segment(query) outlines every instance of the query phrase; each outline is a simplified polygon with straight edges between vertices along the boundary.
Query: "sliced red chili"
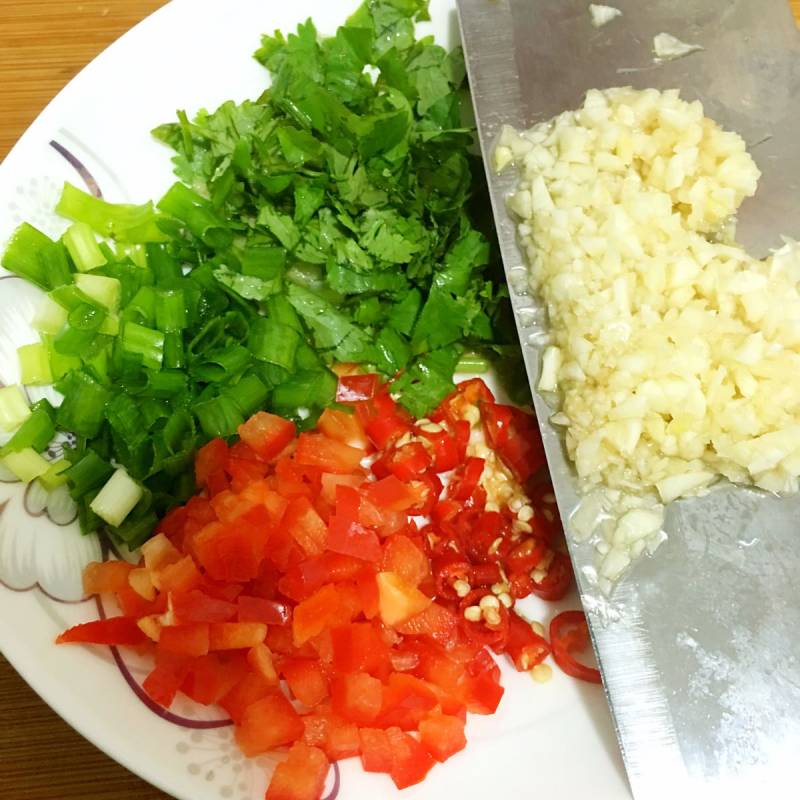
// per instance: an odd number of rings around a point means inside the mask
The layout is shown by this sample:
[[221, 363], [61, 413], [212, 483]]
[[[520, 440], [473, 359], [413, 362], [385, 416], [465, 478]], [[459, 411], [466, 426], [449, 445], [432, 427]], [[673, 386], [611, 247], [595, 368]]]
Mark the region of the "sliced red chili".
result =
[[476, 587], [484, 587], [501, 582], [500, 566], [496, 563], [486, 563], [472, 566], [469, 573], [469, 582]]
[[491, 623], [485, 619], [486, 614], [478, 621], [470, 621], [464, 614], [465, 610], [472, 607], [480, 607], [480, 601], [487, 596], [493, 596], [491, 592], [485, 589], [476, 589], [461, 599], [458, 612], [459, 616], [459, 626], [470, 641], [491, 647], [498, 652], [502, 651], [507, 640], [509, 623], [509, 612], [501, 603], [497, 602], [497, 607], [492, 609], [495, 613], [497, 623]]
[[462, 470], [454, 476], [448, 487], [448, 494], [455, 500], [459, 500], [464, 501], [472, 497], [479, 484], [485, 465], [485, 459], [474, 457], [469, 457], [465, 463]]
[[518, 671], [527, 671], [544, 660], [551, 651], [546, 640], [533, 631], [531, 625], [520, 617], [512, 610], [509, 615], [509, 626], [507, 639], [505, 647], [505, 651]]
[[545, 575], [541, 581], [533, 581], [532, 592], [544, 600], [555, 601], [562, 599], [569, 589], [572, 581], [572, 570], [570, 561], [567, 555], [559, 551], [556, 551]]
[[529, 537], [517, 544], [509, 553], [505, 560], [507, 572], [512, 577], [523, 574], [527, 574], [537, 567], [547, 553], [548, 547], [544, 542]]
[[436, 583], [437, 596], [453, 600], [457, 599], [458, 595], [452, 585], [457, 579], [469, 582], [472, 567], [469, 562], [457, 553], [451, 552], [433, 559], [432, 568]]
[[601, 683], [601, 678], [599, 670], [581, 663], [574, 657], [574, 653], [584, 651], [589, 644], [589, 632], [585, 616], [582, 611], [573, 610], [562, 612], [552, 619], [550, 626], [550, 636], [554, 660], [565, 673], [578, 679], [593, 683]]

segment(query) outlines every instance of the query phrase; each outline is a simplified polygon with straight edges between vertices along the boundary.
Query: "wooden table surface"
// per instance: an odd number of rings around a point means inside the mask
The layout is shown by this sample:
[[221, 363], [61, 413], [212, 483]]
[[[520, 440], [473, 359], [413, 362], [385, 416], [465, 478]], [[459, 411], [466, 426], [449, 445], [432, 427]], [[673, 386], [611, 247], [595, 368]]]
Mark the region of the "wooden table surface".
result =
[[[86, 63], [138, 21], [164, 4], [164, 0], [0, 0], [0, 156], [1, 160], [41, 109]], [[31, 690], [0, 655], [0, 791], [0, 797], [9, 800], [169, 800], [168, 796], [148, 785], [102, 754], [57, 717]], [[796, 17], [800, 20], [800, 0], [789, 0]]]

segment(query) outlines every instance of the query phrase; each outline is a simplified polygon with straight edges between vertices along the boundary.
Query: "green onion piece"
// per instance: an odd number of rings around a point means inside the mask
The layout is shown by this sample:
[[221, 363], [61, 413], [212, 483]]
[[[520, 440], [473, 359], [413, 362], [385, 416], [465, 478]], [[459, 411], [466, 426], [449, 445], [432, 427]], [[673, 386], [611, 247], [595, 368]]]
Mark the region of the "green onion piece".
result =
[[74, 222], [63, 235], [63, 241], [77, 269], [82, 272], [87, 272], [107, 263], [107, 259], [99, 247], [93, 231], [87, 224], [80, 222]]
[[76, 370], [70, 373], [55, 386], [64, 396], [64, 400], [57, 410], [57, 423], [61, 429], [71, 431], [80, 436], [93, 437], [97, 435], [104, 419], [105, 407], [111, 396], [108, 390], [84, 372]]
[[68, 312], [72, 311], [82, 305], [87, 305], [101, 311], [105, 312], [106, 308], [96, 300], [84, 292], [75, 284], [60, 286], [50, 292], [48, 296]]
[[68, 323], [70, 327], [80, 331], [90, 331], [94, 332], [98, 331], [101, 325], [107, 316], [105, 311], [89, 304], [81, 304], [68, 313]]
[[45, 345], [40, 342], [22, 346], [17, 350], [19, 359], [21, 375], [21, 382], [26, 385], [47, 385], [53, 382], [48, 349]]
[[113, 467], [92, 450], [88, 450], [82, 458], [70, 466], [64, 473], [69, 483], [71, 496], [76, 500], [80, 499], [105, 482], [113, 472]]
[[210, 438], [231, 436], [244, 421], [244, 417], [237, 404], [231, 397], [223, 394], [196, 404], [192, 410], [196, 416], [204, 433]]
[[148, 266], [153, 275], [154, 281], [157, 286], [171, 285], [177, 281], [182, 277], [182, 272], [180, 266], [176, 260], [169, 254], [164, 246], [159, 244], [149, 243], [145, 245]]
[[134, 447], [146, 437], [147, 432], [139, 405], [128, 393], [119, 393], [110, 400], [105, 409], [105, 416], [114, 432], [122, 439], [129, 448]]
[[110, 314], [106, 316], [97, 330], [98, 333], [109, 336], [117, 336], [120, 329], [120, 322], [118, 316]]
[[55, 435], [54, 410], [47, 400], [40, 400], [31, 409], [31, 413], [17, 430], [12, 437], [0, 450], [0, 456], [30, 448], [37, 452], [42, 452], [48, 445]]
[[157, 216], [150, 202], [142, 205], [120, 204], [112, 204], [84, 192], [69, 183], [65, 183], [56, 211], [61, 216], [84, 223], [104, 237], [111, 237], [118, 241], [139, 243], [165, 241], [168, 237], [163, 234], [156, 223]]
[[187, 314], [185, 300], [183, 291], [179, 289], [164, 289], [155, 292], [155, 315], [156, 327], [163, 332], [173, 332], [183, 330], [187, 324]]
[[245, 418], [250, 416], [257, 411], [263, 408], [268, 394], [268, 389], [256, 375], [252, 374], [245, 376], [234, 385], [226, 388], [224, 393], [233, 400]]
[[248, 340], [248, 347], [255, 358], [290, 370], [294, 367], [296, 351], [301, 340], [301, 336], [295, 329], [268, 317], [260, 317], [253, 322]]
[[120, 340], [123, 351], [130, 354], [141, 356], [143, 365], [147, 368], [157, 370], [161, 368], [163, 357], [164, 337], [163, 333], [132, 322], [126, 321], [122, 329]]
[[11, 385], [0, 389], [0, 430], [12, 431], [19, 427], [32, 413], [27, 400], [19, 385]]
[[156, 372], [150, 372], [148, 375], [148, 387], [150, 391], [155, 397], [160, 398], [167, 399], [186, 392], [188, 388], [188, 376], [183, 372], [176, 370], [170, 370], [169, 369]]
[[27, 483], [44, 474], [48, 471], [50, 463], [32, 448], [28, 447], [18, 451], [9, 453], [3, 458], [4, 465], [20, 480]]
[[186, 360], [183, 339], [181, 332], [169, 332], [164, 334], [163, 365], [164, 369], [183, 369], [186, 364]]
[[190, 372], [191, 376], [201, 381], [218, 383], [239, 374], [251, 364], [251, 352], [243, 346], [234, 345], [226, 349], [208, 353], [204, 361], [191, 367]]
[[191, 233], [209, 246], [218, 249], [223, 249], [229, 247], [233, 240], [233, 233], [226, 228], [224, 221], [215, 214], [209, 201], [182, 183], [174, 183], [158, 203], [158, 208], [165, 213], [170, 215], [183, 222]]
[[69, 462], [62, 458], [54, 462], [51, 462], [47, 471], [43, 474], [39, 476], [38, 480], [47, 491], [51, 491], [67, 482], [66, 471], [70, 466]]
[[143, 488], [129, 476], [125, 469], [119, 467], [88, 506], [99, 517], [109, 524], [115, 526], [121, 525], [143, 496]]
[[272, 403], [275, 408], [288, 412], [300, 408], [323, 407], [334, 400], [336, 392], [337, 379], [329, 370], [316, 370], [314, 371], [299, 371], [275, 388], [272, 395]]
[[472, 373], [479, 374], [484, 373], [488, 370], [490, 365], [489, 361], [486, 357], [474, 352], [469, 352], [462, 355], [454, 371], [464, 373]]
[[66, 323], [67, 319], [67, 310], [48, 295], [45, 295], [38, 306], [32, 321], [32, 325], [34, 329], [43, 334], [50, 334], [55, 335], [61, 330]]
[[133, 297], [126, 305], [122, 313], [122, 318], [126, 320], [130, 320], [149, 327], [155, 323], [155, 292], [151, 286], [142, 286]]
[[93, 330], [85, 330], [74, 328], [68, 326], [53, 339], [53, 349], [61, 355], [78, 358], [92, 350], [94, 346], [97, 333]]
[[112, 531], [112, 535], [124, 542], [129, 549], [135, 549], [139, 547], [150, 538], [158, 522], [158, 516], [152, 511], [140, 516], [138, 516], [124, 522], [124, 524]]
[[77, 288], [112, 313], [116, 313], [119, 308], [121, 292], [121, 284], [118, 279], [101, 275], [89, 274], [77, 274], [74, 279]]
[[127, 258], [136, 266], [144, 269], [148, 268], [147, 256], [145, 246], [141, 244], [123, 243], [117, 243], [115, 257], [121, 261]]
[[16, 274], [47, 290], [70, 282], [72, 278], [66, 251], [61, 242], [55, 242], [40, 231], [27, 223], [23, 223], [14, 232], [2, 257], [2, 266], [11, 272]]
[[73, 356], [60, 353], [55, 349], [55, 340], [49, 337], [44, 337], [44, 341], [49, 351], [50, 368], [54, 381], [58, 381], [74, 369], [79, 369], [81, 365], [81, 360], [77, 356]]
[[265, 306], [267, 316], [282, 324], [292, 328], [302, 334], [303, 332], [303, 326], [299, 316], [294, 308], [286, 296], [281, 294], [272, 296], [267, 299]]

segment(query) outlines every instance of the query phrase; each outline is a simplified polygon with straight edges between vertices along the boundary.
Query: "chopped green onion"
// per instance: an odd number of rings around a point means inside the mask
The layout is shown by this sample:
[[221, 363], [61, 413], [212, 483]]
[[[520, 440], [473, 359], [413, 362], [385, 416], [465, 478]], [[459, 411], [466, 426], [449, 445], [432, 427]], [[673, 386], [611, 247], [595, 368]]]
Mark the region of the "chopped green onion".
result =
[[120, 322], [118, 316], [110, 314], [111, 315], [106, 316], [97, 330], [97, 333], [109, 336], [114, 336], [118, 335], [120, 328]]
[[97, 335], [96, 331], [73, 328], [68, 326], [53, 339], [53, 349], [61, 355], [79, 358], [81, 356], [92, 350]]
[[155, 323], [155, 294], [151, 286], [142, 286], [124, 308], [122, 315], [123, 319], [133, 321], [148, 327]]
[[155, 297], [155, 315], [156, 327], [163, 332], [173, 332], [183, 330], [187, 324], [187, 314], [183, 290], [177, 289], [164, 289], [156, 292]]
[[130, 354], [141, 356], [143, 365], [148, 368], [157, 370], [161, 368], [163, 358], [164, 336], [162, 332], [148, 328], [133, 322], [127, 321], [123, 326], [120, 340], [123, 351]]
[[0, 450], [0, 456], [30, 448], [37, 452], [43, 451], [48, 445], [55, 435], [54, 410], [47, 400], [40, 400], [31, 409], [31, 413], [17, 430], [12, 437]]
[[183, 339], [181, 333], [177, 332], [164, 333], [163, 366], [166, 369], [184, 369], [186, 362]]
[[489, 361], [486, 357], [474, 352], [464, 353], [456, 366], [456, 372], [465, 373], [473, 373], [478, 374], [485, 373], [490, 367]]
[[55, 348], [55, 340], [45, 337], [45, 343], [49, 349], [50, 367], [54, 382], [58, 381], [74, 369], [79, 369], [81, 365], [81, 360], [76, 356], [59, 353]]
[[239, 374], [250, 365], [252, 357], [251, 351], [242, 346], [235, 345], [226, 349], [209, 353], [204, 361], [191, 367], [190, 374], [201, 381], [217, 383], [235, 376]]
[[12, 431], [19, 427], [31, 414], [27, 399], [18, 384], [0, 388], [0, 430]]
[[80, 190], [69, 183], [65, 183], [56, 211], [61, 216], [84, 223], [103, 236], [112, 237], [119, 241], [139, 243], [165, 241], [168, 237], [161, 232], [156, 222], [157, 216], [150, 202], [141, 205], [121, 204], [112, 204]]
[[46, 290], [71, 282], [71, 273], [65, 248], [60, 242], [55, 242], [40, 231], [27, 223], [23, 223], [13, 233], [2, 259], [2, 267], [28, 280]]
[[72, 311], [83, 305], [87, 305], [97, 309], [105, 313], [106, 310], [104, 306], [84, 292], [76, 284], [69, 284], [57, 288], [50, 292], [49, 297], [68, 312]]
[[64, 400], [57, 410], [57, 422], [61, 429], [73, 432], [81, 436], [92, 437], [97, 435], [104, 419], [105, 407], [111, 396], [108, 390], [84, 372], [75, 370], [69, 373], [56, 387], [64, 396]]
[[167, 369], [157, 372], [150, 372], [148, 378], [149, 382], [148, 387], [155, 397], [162, 398], [169, 398], [187, 391], [188, 387], [188, 377], [185, 373], [180, 371]]
[[9, 453], [3, 457], [3, 464], [20, 480], [27, 483], [44, 474], [48, 471], [50, 463], [32, 448], [28, 447], [18, 451]]
[[294, 328], [268, 317], [260, 317], [253, 322], [248, 340], [248, 346], [253, 355], [258, 359], [290, 370], [294, 369], [296, 352], [301, 340], [301, 336]]
[[234, 385], [227, 388], [224, 393], [234, 401], [244, 417], [248, 417], [263, 407], [268, 394], [268, 389], [256, 375], [251, 374], [245, 376]]
[[87, 272], [107, 263], [107, 259], [99, 247], [93, 231], [86, 223], [76, 222], [71, 225], [63, 235], [63, 241], [77, 269], [82, 272]]
[[149, 243], [145, 245], [148, 266], [153, 275], [156, 286], [170, 285], [179, 280], [182, 276], [182, 272], [179, 264], [167, 251], [163, 245], [153, 243]]
[[53, 382], [48, 349], [45, 345], [40, 342], [22, 346], [17, 350], [19, 359], [21, 375], [21, 382], [26, 385], [47, 385]]
[[337, 379], [329, 370], [315, 370], [313, 371], [299, 371], [286, 381], [275, 388], [272, 395], [272, 405], [279, 410], [292, 411], [301, 407], [323, 407], [335, 399]]
[[88, 506], [99, 517], [114, 527], [121, 525], [143, 496], [143, 488], [129, 476], [125, 469], [119, 467]]
[[47, 491], [51, 491], [67, 482], [66, 471], [70, 466], [69, 462], [64, 459], [60, 459], [51, 463], [47, 471], [38, 477], [38, 480]]
[[74, 281], [79, 290], [103, 306], [111, 313], [117, 313], [120, 304], [121, 284], [118, 279], [94, 274], [76, 274]]
[[32, 325], [34, 329], [43, 334], [50, 334], [54, 335], [61, 331], [67, 320], [67, 310], [47, 294], [42, 299], [35, 313], [32, 321]]
[[93, 305], [85, 304], [81, 304], [68, 313], [68, 323], [70, 327], [80, 331], [89, 331], [96, 332], [102, 324], [107, 315], [105, 311]]
[[233, 399], [226, 395], [221, 395], [198, 403], [192, 408], [204, 433], [210, 438], [231, 436], [244, 421], [244, 417], [237, 404]]
[[158, 522], [158, 518], [155, 512], [151, 511], [143, 515], [127, 520], [124, 524], [117, 528], [112, 532], [114, 536], [124, 542], [129, 549], [135, 549], [141, 546], [152, 534]]
[[174, 183], [158, 203], [159, 209], [184, 223], [190, 232], [208, 246], [220, 249], [230, 246], [234, 236], [226, 227], [224, 222], [214, 212], [209, 201], [182, 183]]
[[88, 450], [81, 458], [70, 466], [64, 473], [70, 485], [70, 495], [77, 500], [85, 496], [105, 482], [113, 472], [113, 467], [92, 450]]

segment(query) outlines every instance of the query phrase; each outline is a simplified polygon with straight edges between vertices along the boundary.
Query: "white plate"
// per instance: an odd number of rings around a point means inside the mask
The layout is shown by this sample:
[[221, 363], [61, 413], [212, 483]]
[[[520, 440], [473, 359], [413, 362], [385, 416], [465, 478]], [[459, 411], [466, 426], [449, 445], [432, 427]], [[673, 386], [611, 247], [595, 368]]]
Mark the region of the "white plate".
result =
[[[331, 33], [355, 7], [355, 1], [296, 0], [292, 3], [257, 0], [175, 0], [120, 39], [77, 76], [42, 113], [0, 166], [0, 243], [4, 243], [17, 224], [26, 219], [53, 236], [66, 226], [52, 212], [63, 181], [96, 183], [108, 200], [139, 202], [160, 196], [173, 180], [169, 151], [149, 136], [151, 127], [174, 118], [175, 109], [213, 108], [226, 99], [255, 98], [266, 85], [266, 72], [251, 58], [262, 32], [287, 31], [311, 15], [322, 33]], [[68, 523], [56, 497], [35, 497], [18, 483], [0, 483], [0, 650], [41, 697], [78, 731], [126, 767], [180, 800], [261, 800], [267, 781], [271, 759], [246, 760], [236, 750], [230, 726], [214, 726], [225, 715], [184, 702], [170, 715], [154, 713], [131, 687], [147, 673], [142, 665], [127, 664], [128, 682], [120, 667], [121, 658], [105, 648], [55, 647], [52, 639], [67, 626], [97, 617], [95, 601], [80, 601], [80, 575], [83, 565], [101, 554], [97, 539], [80, 536], [75, 522]], [[363, 773], [357, 760], [344, 761], [329, 777], [329, 793], [350, 799], [400, 796], [409, 800], [442, 798], [447, 793], [460, 799], [552, 797], [621, 800], [629, 795], [606, 702], [600, 688], [573, 680], [555, 670], [552, 682], [541, 685], [503, 665], [505, 696], [496, 715], [468, 719], [468, 748], [431, 772], [423, 784], [398, 794], [388, 776]], [[0, 383], [18, 382], [16, 347], [36, 339], [28, 323], [39, 291], [16, 278], [0, 277]], [[433, 22], [423, 26], [449, 47], [457, 42], [454, 1], [432, 1]], [[524, 610], [546, 622], [555, 610], [578, 604], [574, 596], [555, 608], [532, 600]]]

